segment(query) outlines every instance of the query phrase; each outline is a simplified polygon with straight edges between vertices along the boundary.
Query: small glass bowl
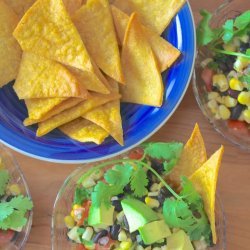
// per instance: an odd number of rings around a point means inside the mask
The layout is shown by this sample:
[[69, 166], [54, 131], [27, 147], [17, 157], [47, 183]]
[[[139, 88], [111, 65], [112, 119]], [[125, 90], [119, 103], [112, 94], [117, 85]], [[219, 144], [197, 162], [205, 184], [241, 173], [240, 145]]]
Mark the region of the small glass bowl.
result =
[[[68, 230], [65, 225], [64, 221], [64, 217], [68, 215], [72, 208], [73, 199], [75, 190], [77, 185], [77, 182], [81, 176], [91, 168], [97, 165], [93, 163], [91, 164], [86, 164], [78, 168], [69, 175], [60, 189], [57, 195], [56, 200], [54, 206], [52, 218], [52, 228], [51, 232], [52, 244], [52, 250], [62, 250], [60, 249], [68, 250], [77, 249], [78, 244], [76, 244], [68, 240], [67, 234]], [[226, 232], [225, 217], [222, 205], [219, 198], [217, 196], [216, 201], [216, 219], [217, 225], [216, 225], [218, 237], [218, 241], [216, 245], [208, 249], [210, 250], [226, 250]], [[128, 153], [118, 157], [114, 158], [117, 159], [122, 158], [128, 156]]]
[[[25, 196], [29, 197], [31, 200], [31, 197], [29, 189], [24, 176], [16, 161], [8, 149], [0, 144], [0, 158], [2, 158], [3, 164], [5, 168], [9, 172], [10, 176], [10, 184], [18, 184], [21, 190], [21, 193]], [[17, 232], [13, 239], [8, 244], [4, 246], [0, 245], [0, 249], [13, 250], [17, 250], [23, 249], [26, 242], [30, 233], [32, 223], [33, 211], [28, 211], [26, 216], [27, 220], [27, 224], [23, 227], [21, 232]]]
[[[206, 86], [204, 82], [201, 77], [202, 68], [201, 63], [204, 59], [212, 57], [211, 53], [207, 48], [202, 48], [197, 51], [195, 70], [193, 77], [193, 82], [192, 80], [193, 89], [196, 99], [201, 110], [206, 117], [213, 126], [215, 130], [219, 132], [222, 136], [234, 144], [245, 150], [250, 151], [250, 130], [248, 135], [239, 131], [228, 128], [227, 121], [219, 120], [215, 119], [213, 114], [207, 106], [207, 91]], [[250, 9], [250, 1], [242, 0], [230, 0], [224, 4], [219, 7], [213, 14], [211, 25], [214, 29], [222, 26], [226, 20], [235, 18], [237, 16], [248, 9]]]

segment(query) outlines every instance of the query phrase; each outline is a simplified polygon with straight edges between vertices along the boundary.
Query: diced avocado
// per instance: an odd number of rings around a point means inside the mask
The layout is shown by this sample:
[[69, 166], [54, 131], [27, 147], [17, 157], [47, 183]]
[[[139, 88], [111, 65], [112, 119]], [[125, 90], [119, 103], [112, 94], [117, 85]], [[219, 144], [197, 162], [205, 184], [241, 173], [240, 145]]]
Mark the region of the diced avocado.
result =
[[74, 227], [69, 231], [67, 235], [68, 235], [69, 239], [77, 243], [81, 243], [80, 236], [78, 232], [78, 228], [80, 228], [76, 226]]
[[152, 244], [164, 238], [166, 238], [171, 235], [171, 232], [168, 226], [163, 219], [158, 221], [154, 221], [147, 224], [142, 227], [139, 228], [139, 232], [141, 236], [144, 243], [148, 245]]
[[114, 207], [112, 206], [108, 208], [103, 204], [102, 203], [100, 207], [91, 206], [89, 212], [88, 221], [88, 225], [98, 228], [103, 229], [107, 228], [109, 226], [113, 225], [113, 219], [114, 211]]
[[129, 198], [130, 199], [126, 199], [122, 200], [121, 204], [129, 225], [129, 230], [131, 233], [137, 230], [141, 227], [150, 222], [157, 220], [159, 220], [159, 218], [156, 212], [155, 212], [148, 206], [144, 203], [138, 200]]
[[179, 231], [173, 234], [167, 238], [167, 250], [194, 250], [194, 249], [190, 240], [190, 239], [186, 233], [182, 230]]

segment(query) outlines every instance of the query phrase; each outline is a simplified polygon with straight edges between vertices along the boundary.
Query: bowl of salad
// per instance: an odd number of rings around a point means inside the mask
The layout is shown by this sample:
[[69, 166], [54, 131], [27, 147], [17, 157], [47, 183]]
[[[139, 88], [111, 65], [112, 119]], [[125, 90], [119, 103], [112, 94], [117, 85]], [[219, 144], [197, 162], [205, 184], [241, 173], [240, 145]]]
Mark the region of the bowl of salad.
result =
[[[72, 249], [83, 250], [87, 249], [104, 250], [128, 250], [132, 249], [139, 250], [177, 250], [226, 249], [225, 234], [225, 219], [221, 203], [215, 195], [217, 176], [223, 151], [223, 146], [207, 160], [205, 149], [197, 127], [184, 147], [183, 143], [175, 142], [167, 143], [159, 142], [142, 144], [139, 148], [135, 149], [124, 155], [103, 162], [84, 165], [75, 170], [66, 180], [59, 192], [55, 202], [52, 220], [52, 249]], [[187, 165], [187, 157], [192, 159]], [[193, 155], [194, 150], [199, 157]]]
[[23, 248], [28, 238], [30, 231], [32, 223], [32, 208], [33, 206], [30, 193], [26, 182], [23, 174], [17, 163], [9, 151], [4, 147], [0, 143], [0, 249], [9, 249], [7, 250], [21, 249]]
[[197, 28], [197, 35], [198, 51], [196, 63], [196, 67], [193, 82], [193, 88], [198, 103], [202, 111], [216, 130], [231, 142], [246, 150], [250, 150], [250, 2], [242, 0], [234, 0], [223, 5], [213, 13], [203, 10], [201, 11], [202, 19]]

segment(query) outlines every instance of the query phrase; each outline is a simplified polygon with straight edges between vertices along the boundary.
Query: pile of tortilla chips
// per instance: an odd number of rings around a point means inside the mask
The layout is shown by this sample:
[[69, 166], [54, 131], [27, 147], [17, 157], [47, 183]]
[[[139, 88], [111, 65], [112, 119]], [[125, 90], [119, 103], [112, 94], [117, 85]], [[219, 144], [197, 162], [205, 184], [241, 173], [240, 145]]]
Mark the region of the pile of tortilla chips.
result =
[[37, 136], [43, 136], [57, 128], [73, 139], [82, 142], [93, 142], [100, 145], [110, 134], [120, 145], [124, 144], [123, 136], [122, 121], [120, 113], [120, 101], [158, 107], [162, 107], [164, 88], [161, 73], [171, 67], [181, 53], [160, 36], [175, 15], [184, 4], [186, 0], [157, 0], [153, 1], [141, 0], [118, 0], [114, 1], [102, 0], [0, 0], [0, 87], [15, 79], [14, 89], [19, 99], [25, 100], [28, 111], [28, 116], [24, 121], [25, 126], [38, 124]]
[[203, 199], [204, 204], [204, 208], [208, 217], [210, 224], [212, 233], [213, 243], [216, 244], [217, 240], [215, 215], [216, 185], [217, 187], [218, 173], [221, 165], [222, 157], [224, 152], [224, 148], [222, 145], [208, 160], [203, 138], [198, 125], [196, 124], [192, 134], [190, 138], [187, 142], [185, 146], [180, 159], [178, 163], [168, 177], [170, 181], [179, 184], [180, 176], [184, 176], [188, 177], [192, 182], [197, 190], [201, 195]]

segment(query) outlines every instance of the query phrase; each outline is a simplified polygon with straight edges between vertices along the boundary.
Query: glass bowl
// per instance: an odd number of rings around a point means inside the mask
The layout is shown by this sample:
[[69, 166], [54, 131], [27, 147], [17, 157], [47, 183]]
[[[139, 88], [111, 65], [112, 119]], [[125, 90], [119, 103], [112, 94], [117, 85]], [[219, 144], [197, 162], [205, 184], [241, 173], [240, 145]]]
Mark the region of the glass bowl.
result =
[[[78, 168], [69, 175], [60, 189], [57, 195], [56, 200], [54, 206], [52, 218], [52, 228], [51, 232], [52, 244], [52, 250], [59, 250], [63, 249], [66, 250], [70, 250], [77, 249], [77, 244], [74, 243], [68, 240], [67, 235], [68, 230], [65, 225], [64, 221], [64, 217], [68, 215], [72, 208], [72, 204], [75, 190], [77, 182], [82, 175], [91, 168], [97, 164], [92, 163], [90, 164], [86, 164]], [[226, 250], [226, 232], [225, 217], [222, 205], [220, 200], [217, 196], [216, 201], [216, 219], [217, 225], [216, 225], [218, 237], [218, 241], [216, 246], [209, 248], [209, 250]], [[128, 156], [128, 154], [121, 155], [119, 158]], [[113, 159], [119, 159], [117, 157]], [[100, 163], [98, 161], [98, 166]]]
[[[211, 53], [207, 48], [198, 49], [196, 61], [195, 70], [192, 83], [195, 96], [199, 106], [203, 113], [216, 130], [225, 138], [234, 144], [238, 146], [243, 149], [250, 151], [250, 130], [247, 136], [245, 133], [240, 133], [239, 131], [228, 128], [226, 121], [220, 120], [215, 120], [214, 116], [210, 110], [207, 106], [207, 90], [204, 82], [201, 77], [202, 68], [200, 63], [205, 59], [211, 57]], [[220, 6], [214, 13], [211, 24], [213, 28], [220, 27], [224, 24], [226, 20], [234, 18], [243, 12], [250, 8], [250, 1], [242, 0], [232, 0]]]
[[[31, 200], [31, 197], [29, 189], [24, 176], [16, 161], [8, 149], [0, 144], [0, 158], [2, 158], [3, 164], [8, 171], [10, 175], [10, 183], [17, 184], [18, 184], [21, 190], [21, 193], [25, 196], [29, 197]], [[0, 244], [0, 249], [2, 249], [11, 250], [23, 249], [26, 242], [30, 233], [32, 222], [33, 213], [32, 211], [28, 211], [26, 216], [27, 220], [27, 224], [23, 227], [21, 232], [16, 233], [16, 234], [12, 240], [7, 245], [1, 246]]]

